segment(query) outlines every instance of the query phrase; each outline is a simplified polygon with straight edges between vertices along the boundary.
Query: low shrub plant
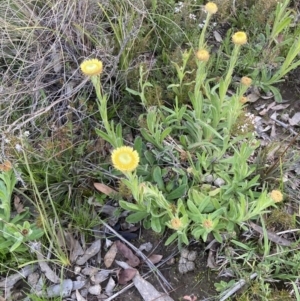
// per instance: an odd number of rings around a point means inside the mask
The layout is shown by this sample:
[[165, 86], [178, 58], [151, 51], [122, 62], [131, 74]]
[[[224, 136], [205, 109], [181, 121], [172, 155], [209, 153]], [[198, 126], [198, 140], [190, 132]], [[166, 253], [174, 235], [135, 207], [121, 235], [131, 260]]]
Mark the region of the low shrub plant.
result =
[[[120, 181], [130, 189], [134, 201], [120, 200], [120, 206], [131, 212], [126, 220], [132, 223], [142, 221], [145, 228], [149, 228], [161, 234], [167, 226], [175, 231], [166, 242], [166, 245], [177, 239], [180, 247], [182, 243], [188, 244], [190, 234], [197, 239], [202, 238], [205, 242], [211, 233], [218, 241], [222, 242], [222, 234], [226, 232], [238, 232], [240, 228], [245, 228], [245, 222], [258, 217], [276, 203], [267, 190], [257, 191], [259, 176], [254, 176], [255, 166], [250, 164], [250, 158], [260, 144], [256, 141], [253, 130], [246, 129], [244, 133], [236, 130], [235, 126], [244, 106], [242, 98], [253, 82], [247, 75], [241, 78], [235, 92], [230, 95], [228, 93], [232, 81], [232, 77], [241, 49], [247, 42], [247, 34], [241, 31], [233, 34], [231, 40], [234, 45], [225, 74], [216, 81], [207, 77], [209, 70], [210, 50], [205, 40], [205, 33], [210, 20], [218, 9], [215, 3], [210, 2], [205, 5], [207, 16], [196, 49], [182, 51], [182, 64], [174, 63], [177, 73], [178, 83], [171, 83], [168, 88], [175, 93], [174, 106], [150, 106], [147, 100], [146, 88], [153, 85], [145, 79], [144, 67], [140, 67], [139, 90], [126, 89], [130, 93], [139, 98], [147, 112], [140, 117], [145, 121], [141, 131], [142, 137], [135, 138], [134, 147], [124, 145], [121, 124], [116, 125], [107, 119], [107, 105], [108, 95], [102, 92], [100, 78], [103, 68], [101, 61], [94, 59], [84, 61], [81, 65], [82, 72], [91, 79], [96, 91], [98, 107], [103, 123], [103, 129], [96, 129], [97, 134], [113, 146], [112, 165], [123, 174]], [[195, 70], [186, 71], [187, 62], [192, 56], [195, 61]], [[184, 85], [193, 86], [187, 95], [182, 95]], [[177, 102], [183, 96], [188, 99], [189, 105]], [[187, 74], [194, 77], [191, 82], [183, 82]], [[213, 178], [209, 185], [205, 182], [207, 178]], [[149, 142], [152, 147], [147, 149]]]

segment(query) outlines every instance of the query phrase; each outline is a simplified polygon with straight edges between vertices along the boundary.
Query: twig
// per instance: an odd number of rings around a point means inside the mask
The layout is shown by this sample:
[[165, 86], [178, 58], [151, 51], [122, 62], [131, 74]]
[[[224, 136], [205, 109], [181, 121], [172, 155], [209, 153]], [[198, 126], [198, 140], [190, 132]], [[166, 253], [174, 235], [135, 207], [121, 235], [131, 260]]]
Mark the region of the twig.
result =
[[[111, 227], [106, 223], [103, 221], [101, 222], [115, 235], [121, 240], [132, 248], [137, 254], [140, 257], [146, 262], [148, 266], [151, 270], [156, 271], [157, 274], [164, 283], [169, 290], [173, 290], [173, 288], [170, 284], [161, 273], [157, 268], [147, 257], [144, 253], [143, 253], [137, 248], [125, 239]], [[167, 294], [168, 292], [168, 290], [162, 285], [161, 285], [163, 289]]]
[[[240, 279], [233, 287], [225, 291], [224, 291], [222, 295], [224, 295], [220, 300], [220, 301], [224, 301], [231, 296], [240, 289], [246, 284], [246, 280], [242, 279]], [[250, 280], [251, 280], [257, 277], [257, 273], [252, 273], [254, 274], [250, 275]]]
[[276, 122], [276, 123], [289, 130], [292, 134], [297, 135], [299, 134], [291, 128], [291, 126], [284, 123], [276, 119], [277, 118], [270, 117], [270, 119], [271, 119]]

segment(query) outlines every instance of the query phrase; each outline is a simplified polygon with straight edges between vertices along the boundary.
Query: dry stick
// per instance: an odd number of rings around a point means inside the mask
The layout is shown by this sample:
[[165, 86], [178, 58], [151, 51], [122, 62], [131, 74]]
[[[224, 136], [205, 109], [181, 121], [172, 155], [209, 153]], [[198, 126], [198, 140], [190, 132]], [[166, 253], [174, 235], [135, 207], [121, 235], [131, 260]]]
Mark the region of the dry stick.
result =
[[[240, 289], [246, 284], [246, 280], [242, 279], [240, 279], [233, 287], [227, 290], [222, 294], [224, 295], [220, 300], [220, 301], [224, 301], [231, 296]], [[257, 273], [253, 273], [250, 277], [251, 280], [257, 277]]]
[[298, 133], [291, 128], [291, 126], [284, 123], [276, 119], [277, 118], [270, 117], [271, 119], [283, 127], [289, 130], [292, 134], [297, 135]]
[[[143, 253], [137, 248], [125, 239], [120, 235], [111, 227], [106, 223], [103, 221], [101, 222], [114, 234], [121, 240], [132, 248], [147, 264], [150, 269], [154, 271], [156, 270], [156, 272], [160, 278], [162, 280], [169, 290], [173, 290], [173, 288], [170, 284], [161, 273], [157, 268], [147, 257], [144, 253]], [[168, 292], [162, 284], [160, 283], [164, 291], [168, 294]]]

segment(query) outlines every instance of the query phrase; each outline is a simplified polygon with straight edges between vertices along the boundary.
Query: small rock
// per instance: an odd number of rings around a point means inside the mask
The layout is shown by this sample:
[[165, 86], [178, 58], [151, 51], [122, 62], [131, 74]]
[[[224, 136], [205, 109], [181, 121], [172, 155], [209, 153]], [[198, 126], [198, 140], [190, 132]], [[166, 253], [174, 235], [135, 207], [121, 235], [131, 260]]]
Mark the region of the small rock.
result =
[[220, 187], [225, 184], [225, 181], [223, 179], [219, 178], [218, 178], [214, 181], [214, 185], [218, 187]]
[[190, 251], [188, 255], [188, 258], [186, 258], [190, 261], [195, 261], [197, 254], [197, 252], [195, 251]]
[[89, 286], [88, 292], [93, 295], [99, 295], [101, 292], [101, 286], [98, 284], [90, 287]]
[[213, 181], [213, 176], [212, 175], [208, 175], [204, 177], [206, 178], [203, 180], [207, 183], [212, 183]]
[[184, 258], [182, 256], [179, 260], [179, 264], [186, 264], [187, 260], [187, 258]]
[[80, 273], [81, 271], [81, 267], [77, 266], [75, 266], [74, 271], [74, 272], [76, 275]]
[[186, 258], [188, 257], [189, 251], [188, 249], [184, 248], [181, 250], [181, 257]]
[[190, 261], [189, 260], [186, 264], [186, 267], [187, 271], [193, 271], [195, 269], [195, 265], [194, 262]]
[[187, 268], [185, 264], [179, 264], [178, 268], [179, 272], [179, 273], [184, 274], [188, 272]]

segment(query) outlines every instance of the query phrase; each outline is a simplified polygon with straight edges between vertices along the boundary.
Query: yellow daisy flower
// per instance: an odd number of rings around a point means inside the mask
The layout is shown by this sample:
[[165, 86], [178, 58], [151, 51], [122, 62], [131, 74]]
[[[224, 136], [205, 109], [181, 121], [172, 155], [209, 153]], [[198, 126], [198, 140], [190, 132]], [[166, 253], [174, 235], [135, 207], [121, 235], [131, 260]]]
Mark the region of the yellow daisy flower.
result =
[[251, 85], [252, 81], [252, 79], [246, 76], [245, 76], [241, 78], [241, 84], [244, 85], [248, 87]]
[[206, 9], [207, 13], [211, 14], [215, 14], [218, 10], [218, 8], [216, 4], [212, 2], [208, 2], [205, 6], [205, 11]]
[[201, 61], [207, 62], [209, 59], [210, 55], [208, 51], [204, 49], [201, 49], [197, 51], [196, 54], [197, 59]]
[[235, 45], [243, 45], [247, 43], [247, 36], [245, 32], [239, 31], [241, 32], [237, 32], [232, 36], [232, 40]]
[[280, 202], [283, 200], [283, 193], [282, 195], [281, 191], [277, 190], [273, 190], [272, 192], [271, 190], [270, 196], [271, 198], [275, 203]]
[[139, 163], [139, 156], [137, 152], [132, 147], [124, 146], [113, 150], [111, 157], [113, 165], [115, 168], [123, 172], [132, 171], [136, 169]]
[[81, 63], [80, 67], [83, 74], [89, 76], [93, 76], [101, 74], [103, 70], [103, 62], [97, 59], [88, 59], [90, 60], [86, 60]]

